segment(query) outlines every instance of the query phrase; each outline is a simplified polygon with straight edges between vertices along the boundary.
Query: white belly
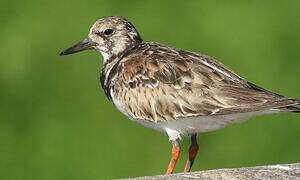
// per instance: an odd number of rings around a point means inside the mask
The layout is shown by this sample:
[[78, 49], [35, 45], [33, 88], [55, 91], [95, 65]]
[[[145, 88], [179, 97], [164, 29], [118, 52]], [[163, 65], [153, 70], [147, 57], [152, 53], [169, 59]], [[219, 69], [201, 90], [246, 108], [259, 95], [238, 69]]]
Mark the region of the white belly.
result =
[[151, 122], [138, 120], [133, 118], [127, 114], [123, 107], [123, 104], [119, 100], [115, 98], [113, 93], [111, 90], [111, 96], [114, 104], [118, 109], [120, 111], [132, 120], [146, 127], [165, 133], [167, 133], [171, 141], [173, 140], [180, 139], [182, 135], [186, 135], [204, 132], [214, 131], [219, 129], [224, 128], [228, 125], [234, 123], [239, 123], [243, 122], [252, 117], [261, 115], [278, 113], [278, 111], [272, 110], [260, 111], [243, 113], [239, 113], [227, 115], [219, 115], [201, 116], [195, 117], [181, 118], [177, 120], [165, 122]]
[[244, 113], [240, 113], [228, 115], [220, 115], [202, 116], [185, 118], [179, 119], [175, 121], [153, 123], [151, 122], [146, 122], [135, 120], [137, 122], [145, 126], [162, 132], [166, 132], [168, 134], [170, 141], [180, 139], [182, 135], [187, 135], [199, 133], [204, 132], [214, 131], [219, 129], [224, 128], [230, 124], [235, 123], [240, 123], [245, 121], [252, 117], [261, 115], [278, 113], [278, 111], [272, 110], [268, 110], [266, 111], [261, 111]]

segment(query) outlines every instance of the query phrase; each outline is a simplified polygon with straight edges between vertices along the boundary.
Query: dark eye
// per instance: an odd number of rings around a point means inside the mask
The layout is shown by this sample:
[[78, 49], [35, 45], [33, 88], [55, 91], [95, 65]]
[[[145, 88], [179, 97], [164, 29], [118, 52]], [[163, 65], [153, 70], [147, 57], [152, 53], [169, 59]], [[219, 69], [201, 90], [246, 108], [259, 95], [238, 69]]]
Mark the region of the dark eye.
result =
[[106, 36], [110, 35], [115, 31], [112, 29], [106, 29], [104, 32], [104, 33]]

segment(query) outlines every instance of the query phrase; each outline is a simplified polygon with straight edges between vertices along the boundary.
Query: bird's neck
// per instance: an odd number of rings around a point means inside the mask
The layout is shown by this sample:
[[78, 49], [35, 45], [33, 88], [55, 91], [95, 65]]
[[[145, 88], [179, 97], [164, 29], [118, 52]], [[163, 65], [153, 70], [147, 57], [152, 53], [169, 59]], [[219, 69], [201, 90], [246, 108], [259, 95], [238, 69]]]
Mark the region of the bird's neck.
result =
[[104, 59], [104, 61], [100, 78], [101, 85], [105, 92], [108, 98], [111, 100], [110, 93], [109, 88], [110, 90], [110, 86], [113, 86], [114, 82], [114, 80], [118, 77], [121, 72], [122, 74], [121, 60], [131, 54], [135, 52], [141, 47], [143, 43], [141, 42], [142, 43], [137, 43], [132, 46], [130, 46], [124, 50], [117, 53], [118, 54], [110, 53], [105, 53], [101, 52], [102, 55]]
[[115, 47], [110, 50], [112, 51], [106, 52], [99, 52], [102, 54], [103, 58], [103, 68], [105, 68], [107, 66], [111, 66], [116, 63], [116, 61], [120, 60], [125, 57], [132, 53], [133, 52], [141, 46], [142, 43], [143, 45], [143, 41], [139, 41], [137, 42], [133, 42], [125, 46], [121, 46], [121, 45]]

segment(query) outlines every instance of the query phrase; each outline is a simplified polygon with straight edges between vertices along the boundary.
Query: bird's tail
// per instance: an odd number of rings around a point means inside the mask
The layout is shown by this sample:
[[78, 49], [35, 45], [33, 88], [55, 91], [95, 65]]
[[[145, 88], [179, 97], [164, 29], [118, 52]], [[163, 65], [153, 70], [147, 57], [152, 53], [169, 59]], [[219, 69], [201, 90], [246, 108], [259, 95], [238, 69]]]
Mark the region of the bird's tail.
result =
[[277, 108], [277, 109], [282, 111], [291, 112], [300, 113], [300, 108], [294, 106], [295, 105], [299, 105], [300, 103], [300, 99], [293, 99], [294, 103], [293, 106], [289, 106], [281, 107]]

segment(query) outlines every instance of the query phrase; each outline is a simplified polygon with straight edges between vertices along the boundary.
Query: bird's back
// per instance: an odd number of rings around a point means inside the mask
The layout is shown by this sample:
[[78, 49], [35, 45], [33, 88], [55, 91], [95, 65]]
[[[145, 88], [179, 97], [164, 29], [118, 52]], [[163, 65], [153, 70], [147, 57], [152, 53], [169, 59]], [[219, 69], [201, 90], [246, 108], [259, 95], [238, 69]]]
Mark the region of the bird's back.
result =
[[110, 92], [113, 96], [113, 101], [118, 108], [132, 119], [148, 122], [169, 122], [204, 116], [223, 115], [232, 114], [238, 112], [248, 112], [274, 109], [274, 113], [279, 112], [278, 109], [285, 110], [284, 107], [294, 105], [300, 102], [297, 100], [289, 99], [266, 90], [246, 81], [224, 65], [208, 56], [193, 52], [183, 50], [153, 42], [143, 42], [130, 53], [123, 57], [116, 63], [114, 72], [119, 73], [116, 79], [114, 79], [110, 86], [112, 90]]

